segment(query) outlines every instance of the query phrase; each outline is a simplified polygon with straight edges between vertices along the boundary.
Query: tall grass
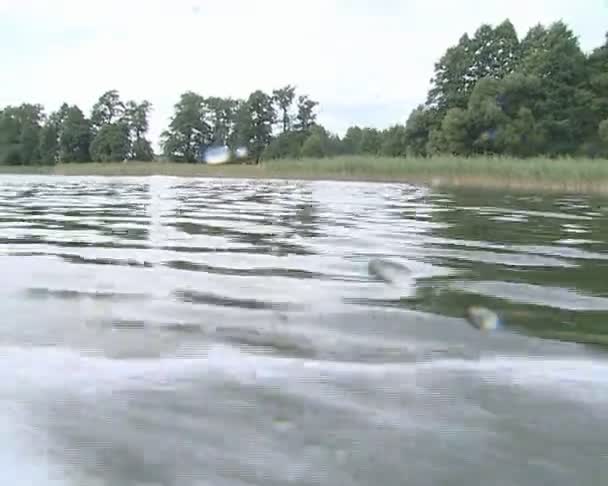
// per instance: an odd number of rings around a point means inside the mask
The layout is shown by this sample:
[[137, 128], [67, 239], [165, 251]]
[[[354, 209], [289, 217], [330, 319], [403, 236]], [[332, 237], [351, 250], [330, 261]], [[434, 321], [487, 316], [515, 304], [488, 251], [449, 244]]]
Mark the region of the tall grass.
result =
[[608, 159], [562, 158], [558, 159], [536, 158], [522, 160], [504, 157], [483, 157], [467, 158], [444, 156], [432, 158], [394, 158], [367, 156], [344, 156], [335, 158], [319, 159], [279, 160], [263, 162], [258, 165], [221, 165], [187, 164], [163, 162], [150, 162], [63, 164], [49, 167], [41, 166], [0, 166], [0, 172], [21, 174], [28, 173], [41, 174], [129, 176], [164, 175], [191, 177], [232, 177], [349, 180], [390, 181], [429, 183], [434, 185], [520, 189], [553, 190], [572, 192], [587, 192], [608, 193]]

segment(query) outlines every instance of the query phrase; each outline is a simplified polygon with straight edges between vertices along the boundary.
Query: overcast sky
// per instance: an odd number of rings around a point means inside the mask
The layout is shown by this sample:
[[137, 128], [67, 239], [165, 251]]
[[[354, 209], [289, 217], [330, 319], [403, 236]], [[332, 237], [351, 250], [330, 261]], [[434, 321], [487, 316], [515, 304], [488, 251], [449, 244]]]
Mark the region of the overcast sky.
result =
[[405, 120], [411, 109], [425, 98], [436, 59], [465, 32], [472, 33], [482, 22], [496, 24], [509, 17], [522, 37], [531, 25], [563, 19], [576, 32], [585, 51], [602, 44], [608, 25], [608, 0], [297, 0], [0, 0], [0, 105], [39, 102], [54, 111], [63, 101], [77, 104], [88, 113], [98, 96], [108, 89], [118, 89], [123, 99], [148, 99], [154, 104], [150, 135], [155, 145], [181, 92], [192, 90], [204, 95], [243, 97], [256, 89], [271, 90], [289, 83], [321, 103], [319, 120], [330, 129], [339, 133], [354, 123], [382, 128]]

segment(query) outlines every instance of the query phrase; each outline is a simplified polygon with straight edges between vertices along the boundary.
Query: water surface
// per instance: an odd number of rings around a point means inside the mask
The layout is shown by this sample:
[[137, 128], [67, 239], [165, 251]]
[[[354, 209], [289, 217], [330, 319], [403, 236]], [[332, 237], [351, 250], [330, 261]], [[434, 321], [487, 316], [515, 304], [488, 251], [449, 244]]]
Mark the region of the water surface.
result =
[[[513, 195], [437, 190], [401, 184], [142, 178], [1, 177], [0, 182], [0, 355], [0, 435], [0, 468], [5, 484], [116, 485], [449, 485], [605, 485], [608, 472], [608, 283], [608, 201], [589, 197]], [[480, 333], [464, 321], [466, 305], [486, 305], [499, 313], [506, 327], [500, 332]], [[390, 286], [367, 273], [371, 258], [385, 258], [409, 267], [412, 276]]]

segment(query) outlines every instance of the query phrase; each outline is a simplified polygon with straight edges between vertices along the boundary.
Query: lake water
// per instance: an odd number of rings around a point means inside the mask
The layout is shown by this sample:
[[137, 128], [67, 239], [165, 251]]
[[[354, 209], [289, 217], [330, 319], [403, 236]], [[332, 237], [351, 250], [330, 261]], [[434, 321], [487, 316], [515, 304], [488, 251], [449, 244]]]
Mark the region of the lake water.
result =
[[[608, 201], [589, 197], [512, 195], [441, 190], [397, 184], [145, 178], [0, 177], [0, 476], [6, 485], [416, 485], [607, 485], [608, 477]], [[505, 326], [497, 332], [480, 333], [463, 319], [468, 304], [488, 306], [500, 315]], [[390, 285], [369, 275], [367, 265], [371, 258], [382, 258], [408, 266], [411, 276]]]

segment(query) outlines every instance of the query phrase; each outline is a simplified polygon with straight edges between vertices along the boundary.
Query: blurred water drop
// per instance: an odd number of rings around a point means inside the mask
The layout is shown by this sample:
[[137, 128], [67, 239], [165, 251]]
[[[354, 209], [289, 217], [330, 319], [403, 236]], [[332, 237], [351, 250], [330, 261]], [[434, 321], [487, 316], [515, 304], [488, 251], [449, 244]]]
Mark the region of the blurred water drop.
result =
[[226, 146], [220, 146], [218, 147], [211, 147], [206, 150], [204, 154], [204, 161], [208, 164], [220, 164], [228, 162], [230, 159], [230, 149]]
[[467, 308], [467, 318], [470, 324], [481, 331], [489, 331], [498, 329], [501, 324], [498, 315], [494, 312], [484, 307], [474, 305]]
[[236, 158], [241, 159], [246, 158], [248, 155], [248, 151], [246, 147], [238, 147], [235, 151]]

